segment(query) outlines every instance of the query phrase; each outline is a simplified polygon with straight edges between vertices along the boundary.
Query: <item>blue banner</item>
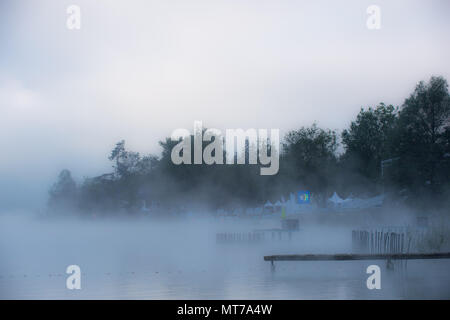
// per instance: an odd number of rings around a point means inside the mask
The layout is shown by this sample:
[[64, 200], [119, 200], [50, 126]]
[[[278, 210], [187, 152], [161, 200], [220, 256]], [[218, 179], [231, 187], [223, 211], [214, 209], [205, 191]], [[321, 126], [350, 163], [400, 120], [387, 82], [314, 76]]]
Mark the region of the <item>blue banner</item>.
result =
[[298, 191], [297, 194], [297, 203], [302, 204], [309, 204], [310, 202], [310, 192], [308, 191]]

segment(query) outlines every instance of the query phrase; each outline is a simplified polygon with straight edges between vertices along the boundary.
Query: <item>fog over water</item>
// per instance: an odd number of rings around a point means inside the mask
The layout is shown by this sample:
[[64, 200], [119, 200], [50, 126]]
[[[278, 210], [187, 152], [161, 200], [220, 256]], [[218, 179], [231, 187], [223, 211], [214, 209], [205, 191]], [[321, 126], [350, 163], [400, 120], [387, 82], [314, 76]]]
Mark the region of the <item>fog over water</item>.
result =
[[[21, 299], [133, 299], [305, 299], [427, 299], [431, 298], [450, 299], [450, 262], [446, 260], [408, 261], [407, 271], [387, 270], [383, 261], [275, 262], [275, 271], [271, 271], [270, 262], [263, 261], [263, 255], [298, 253], [342, 253], [351, 252], [351, 228], [313, 224], [303, 228], [289, 240], [285, 237], [281, 240], [266, 236], [263, 243], [216, 243], [216, 232], [245, 232], [257, 229], [277, 227], [279, 220], [236, 220], [220, 221], [209, 218], [193, 218], [174, 221], [129, 220], [103, 221], [82, 220], [50, 221], [38, 219], [2, 216], [0, 226], [0, 298]], [[372, 264], [380, 265], [382, 276], [382, 290], [368, 290], [366, 286], [366, 267]], [[67, 290], [65, 269], [73, 263], [81, 267], [81, 290]]]
[[[113, 0], [41, 1], [0, 0], [0, 281], [0, 299], [450, 299], [450, 259], [395, 261], [393, 268], [384, 261], [275, 262], [275, 269], [263, 256], [287, 254], [390, 253], [440, 253], [450, 258], [450, 58], [449, 0], [378, 0], [372, 13], [373, 1], [349, 0], [344, 4], [334, 1]], [[366, 269], [371, 265], [381, 266], [381, 290], [368, 290]], [[81, 290], [68, 290], [66, 268], [74, 264], [81, 268]], [[384, 231], [384, 248], [366, 245], [374, 231]], [[214, 128], [226, 135], [209, 135]], [[181, 142], [174, 132], [185, 132]], [[277, 170], [262, 174], [269, 165]]]

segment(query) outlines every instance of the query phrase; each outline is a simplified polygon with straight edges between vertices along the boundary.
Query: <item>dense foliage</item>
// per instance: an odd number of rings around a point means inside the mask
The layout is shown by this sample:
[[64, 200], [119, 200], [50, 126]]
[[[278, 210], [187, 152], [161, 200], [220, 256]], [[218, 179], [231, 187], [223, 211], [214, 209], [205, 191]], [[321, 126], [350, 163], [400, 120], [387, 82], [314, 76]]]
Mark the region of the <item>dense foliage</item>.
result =
[[86, 213], [122, 211], [131, 213], [151, 204], [157, 207], [174, 211], [192, 207], [201, 207], [205, 209], [230, 208], [241, 206], [259, 206], [267, 200], [275, 200], [299, 189], [310, 190], [319, 205], [324, 205], [327, 197], [335, 191], [345, 196], [351, 193], [355, 195], [373, 195], [385, 191], [394, 198], [410, 199], [414, 203], [429, 201], [437, 205], [450, 198], [450, 107], [450, 100], [447, 81], [441, 77], [432, 77], [428, 83], [420, 82], [400, 108], [382, 103], [375, 107], [362, 108], [351, 125], [340, 134], [342, 148], [340, 148], [338, 132], [319, 128], [316, 124], [288, 132], [282, 140], [279, 173], [273, 176], [259, 176], [259, 166], [245, 164], [239, 165], [174, 165], [170, 157], [172, 148], [177, 142], [167, 138], [159, 143], [163, 150], [160, 156], [144, 155], [126, 149], [125, 141], [119, 141], [109, 157], [113, 164], [114, 172], [85, 180], [81, 186], [76, 187], [68, 169], [62, 171], [57, 182], [51, 189], [49, 202], [50, 208], [69, 206]]

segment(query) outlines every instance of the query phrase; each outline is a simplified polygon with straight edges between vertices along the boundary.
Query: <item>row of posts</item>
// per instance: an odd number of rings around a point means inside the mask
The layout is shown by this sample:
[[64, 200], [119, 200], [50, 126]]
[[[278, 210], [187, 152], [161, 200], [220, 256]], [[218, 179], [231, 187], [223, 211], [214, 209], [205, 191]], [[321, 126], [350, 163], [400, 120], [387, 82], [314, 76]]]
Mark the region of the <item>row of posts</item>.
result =
[[407, 249], [406, 244], [406, 234], [403, 232], [390, 232], [374, 230], [370, 231], [360, 230], [352, 230], [352, 244], [354, 252], [360, 252], [374, 254], [404, 253]]
[[235, 242], [259, 242], [264, 241], [264, 232], [252, 232], [244, 233], [246, 232], [243, 232], [239, 233], [217, 233], [216, 236], [216, 242], [220, 243]]

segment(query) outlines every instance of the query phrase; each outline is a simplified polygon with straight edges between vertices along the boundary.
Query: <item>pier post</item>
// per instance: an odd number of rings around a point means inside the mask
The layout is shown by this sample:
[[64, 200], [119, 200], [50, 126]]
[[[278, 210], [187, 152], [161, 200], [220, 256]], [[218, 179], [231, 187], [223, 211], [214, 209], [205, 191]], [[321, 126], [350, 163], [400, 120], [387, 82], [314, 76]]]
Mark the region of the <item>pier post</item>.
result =
[[390, 258], [388, 259], [387, 260], [386, 268], [389, 270], [394, 270], [394, 265], [391, 259]]

